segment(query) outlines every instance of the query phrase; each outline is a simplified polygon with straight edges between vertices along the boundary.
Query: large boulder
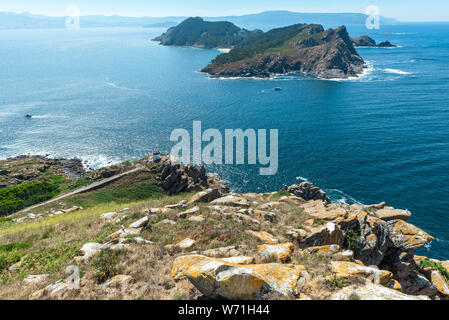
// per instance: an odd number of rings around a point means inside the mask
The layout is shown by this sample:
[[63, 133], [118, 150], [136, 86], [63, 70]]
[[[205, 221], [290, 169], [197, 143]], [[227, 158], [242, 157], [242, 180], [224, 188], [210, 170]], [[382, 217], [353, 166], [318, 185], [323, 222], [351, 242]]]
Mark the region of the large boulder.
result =
[[266, 244], [258, 246], [258, 255], [267, 260], [271, 260], [272, 259], [275, 261], [283, 262], [287, 262], [291, 257], [291, 255], [294, 249], [294, 245], [291, 243], [285, 243], [281, 244], [273, 244], [275, 245]]
[[198, 290], [204, 295], [209, 298], [244, 299], [256, 299], [269, 292], [274, 292], [286, 296], [293, 294], [295, 292], [296, 284], [301, 274], [299, 268], [293, 268], [280, 264], [273, 263], [269, 264], [251, 265], [242, 265], [230, 263], [223, 260], [197, 255], [191, 256], [182, 256], [177, 258], [173, 263], [172, 276], [176, 279], [187, 277]]
[[352, 262], [344, 261], [332, 261], [330, 265], [330, 270], [338, 276], [344, 278], [348, 278], [358, 276], [369, 279], [375, 283], [380, 284], [387, 286], [391, 286], [393, 279], [393, 274], [389, 271], [383, 270], [379, 270], [378, 268], [363, 266]]

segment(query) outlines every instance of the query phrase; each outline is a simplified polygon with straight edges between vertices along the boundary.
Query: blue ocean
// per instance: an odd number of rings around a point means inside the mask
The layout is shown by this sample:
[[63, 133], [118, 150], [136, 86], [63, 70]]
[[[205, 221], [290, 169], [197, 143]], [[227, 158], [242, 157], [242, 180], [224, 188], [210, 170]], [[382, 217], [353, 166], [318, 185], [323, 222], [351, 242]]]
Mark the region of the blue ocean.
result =
[[[449, 24], [402, 24], [394, 26], [382, 26], [380, 30], [368, 30], [360, 26], [348, 26], [351, 36], [369, 35], [378, 41], [388, 40], [400, 47], [392, 49], [366, 48], [357, 50], [369, 65], [365, 75], [355, 80], [327, 81], [304, 76], [286, 76], [268, 80], [211, 79], [198, 71], [217, 55], [219, 51], [188, 48], [164, 47], [149, 40], [166, 30], [138, 28], [117, 28], [69, 30], [0, 30], [0, 159], [22, 154], [48, 154], [55, 157], [80, 157], [94, 168], [121, 161], [140, 158], [151, 152], [156, 143], [165, 153], [171, 150], [170, 133], [177, 128], [191, 130], [193, 120], [201, 120], [203, 129], [279, 129], [279, 172], [273, 176], [259, 176], [259, 166], [239, 165], [209, 167], [228, 180], [233, 191], [260, 192], [279, 190], [284, 184], [293, 184], [297, 176], [305, 177], [326, 191], [334, 201], [369, 204], [386, 201], [388, 205], [410, 210], [413, 214], [412, 222], [437, 238], [422, 254], [441, 259], [449, 258]], [[24, 119], [25, 114], [33, 114], [33, 119]]]

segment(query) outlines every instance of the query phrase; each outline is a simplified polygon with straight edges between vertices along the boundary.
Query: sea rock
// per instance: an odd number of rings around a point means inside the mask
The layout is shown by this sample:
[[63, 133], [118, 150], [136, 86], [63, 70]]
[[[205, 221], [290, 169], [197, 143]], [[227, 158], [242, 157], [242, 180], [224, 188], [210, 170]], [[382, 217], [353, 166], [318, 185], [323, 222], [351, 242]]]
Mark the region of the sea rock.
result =
[[331, 299], [334, 300], [431, 300], [425, 296], [417, 296], [409, 295], [399, 292], [396, 290], [385, 287], [384, 286], [367, 282], [368, 283], [364, 286], [359, 287], [355, 286], [351, 286], [344, 288], [336, 293], [332, 295]]
[[302, 183], [294, 185], [287, 187], [286, 191], [287, 191], [300, 198], [306, 201], [313, 200], [321, 200], [325, 202], [326, 203], [330, 203], [331, 201], [324, 191], [313, 185], [312, 183], [308, 182], [302, 182]]
[[282, 243], [284, 244], [280, 244], [272, 245], [266, 244], [258, 246], [258, 252], [259, 256], [260, 256], [266, 260], [270, 261], [268, 260], [274, 259], [275, 261], [286, 262], [291, 259], [291, 255], [294, 250], [294, 245], [291, 243]]
[[175, 279], [187, 277], [198, 290], [204, 295], [209, 298], [244, 299], [255, 299], [261, 297], [264, 293], [273, 292], [286, 296], [294, 293], [297, 281], [300, 276], [300, 271], [295, 268], [291, 268], [281, 264], [243, 265], [235, 264], [224, 261], [220, 259], [210, 258], [204, 256], [194, 255], [192, 256], [183, 256], [176, 258], [173, 264], [172, 275]]

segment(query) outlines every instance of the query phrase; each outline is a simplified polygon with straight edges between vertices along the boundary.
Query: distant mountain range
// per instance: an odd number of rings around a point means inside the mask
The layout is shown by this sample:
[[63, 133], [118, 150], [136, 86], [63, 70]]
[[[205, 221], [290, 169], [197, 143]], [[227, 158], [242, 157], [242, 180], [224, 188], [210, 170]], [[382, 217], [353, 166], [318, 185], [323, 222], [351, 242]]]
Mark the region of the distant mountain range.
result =
[[[367, 15], [359, 13], [301, 13], [286, 11], [267, 11], [259, 13], [236, 16], [212, 17], [203, 17], [207, 21], [228, 21], [238, 25], [243, 28], [267, 30], [276, 27], [286, 26], [298, 23], [317, 23], [329, 26], [346, 25], [364, 25], [367, 17]], [[176, 25], [187, 18], [182, 16], [162, 17], [132, 17], [93, 15], [81, 16], [81, 28], [100, 27], [138, 27], [161, 28], [168, 28]], [[66, 17], [52, 17], [41, 15], [37, 15], [26, 13], [18, 13], [0, 12], [0, 29], [25, 29], [54, 28], [64, 28]], [[399, 23], [396, 19], [381, 17], [381, 24], [388, 25]]]

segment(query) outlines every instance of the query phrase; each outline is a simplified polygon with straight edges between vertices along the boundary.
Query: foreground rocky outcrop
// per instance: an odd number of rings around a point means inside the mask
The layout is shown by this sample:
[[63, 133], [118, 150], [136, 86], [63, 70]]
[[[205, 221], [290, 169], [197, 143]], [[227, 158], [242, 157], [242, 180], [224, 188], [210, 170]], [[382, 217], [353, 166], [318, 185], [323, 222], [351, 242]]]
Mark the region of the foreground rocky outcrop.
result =
[[[217, 175], [207, 175], [203, 167], [183, 166], [171, 163], [167, 155], [159, 162], [145, 161], [145, 171], [171, 194], [197, 190], [188, 196], [176, 195], [124, 207], [114, 205], [114, 209], [102, 212], [100, 207], [89, 209], [78, 207], [46, 215], [38, 212], [3, 223], [2, 230], [14, 229], [31, 230], [26, 239], [33, 242], [30, 247], [19, 247], [12, 258], [8, 255], [1, 266], [2, 279], [9, 280], [0, 284], [0, 298], [10, 283], [14, 293], [18, 282], [26, 287], [20, 296], [35, 299], [112, 298], [116, 297], [141, 298], [172, 298], [181, 294], [184, 299], [265, 299], [410, 300], [449, 299], [449, 261], [441, 261], [416, 255], [415, 251], [435, 240], [432, 236], [408, 222], [412, 214], [407, 210], [396, 209], [383, 203], [368, 205], [332, 203], [324, 191], [309, 182], [301, 182], [272, 193], [232, 193]], [[61, 278], [61, 273], [42, 268], [41, 262], [55, 258], [62, 267], [77, 265], [86, 271], [81, 282], [81, 288], [74, 292]], [[48, 228], [41, 230], [28, 224], [45, 224]], [[76, 242], [59, 243], [68, 237]]]
[[148, 166], [151, 172], [159, 174], [157, 178], [160, 182], [164, 190], [166, 190], [171, 196], [183, 192], [201, 191], [209, 189], [212, 191], [197, 196], [198, 199], [191, 200], [192, 203], [197, 201], [202, 202], [209, 200], [210, 201], [228, 192], [227, 183], [222, 180], [217, 174], [206, 174], [206, 170], [204, 166], [187, 165], [183, 166], [179, 164], [173, 164], [167, 156], [164, 156], [161, 163], [153, 163]]
[[321, 25], [298, 24], [289, 27], [274, 29], [226, 53], [219, 56], [209, 65], [201, 70], [215, 77], [269, 77], [274, 74], [303, 73], [326, 79], [355, 77], [363, 73], [364, 62], [355, 49], [346, 29], [344, 26], [334, 29], [325, 30]]

